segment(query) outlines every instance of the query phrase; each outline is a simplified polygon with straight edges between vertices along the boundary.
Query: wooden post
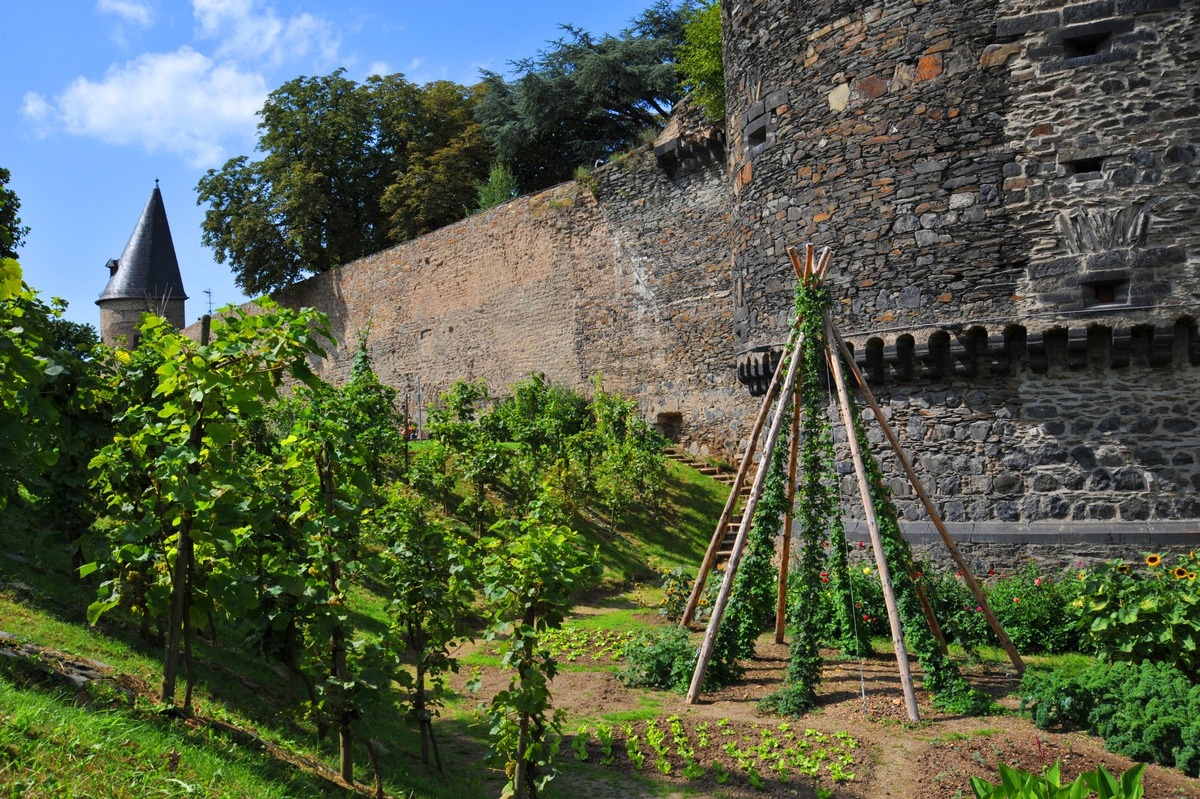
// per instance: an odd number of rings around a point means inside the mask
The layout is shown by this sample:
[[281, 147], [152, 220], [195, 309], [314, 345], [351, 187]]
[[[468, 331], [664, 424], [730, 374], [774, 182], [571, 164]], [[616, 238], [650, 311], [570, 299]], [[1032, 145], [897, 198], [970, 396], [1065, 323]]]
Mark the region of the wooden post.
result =
[[[723, 614], [731, 593], [734, 579], [747, 536], [753, 522], [753, 514], [763, 490], [769, 468], [768, 461], [779, 437], [787, 405], [783, 398], [792, 393], [802, 358], [801, 348], [804, 344], [803, 337], [795, 334], [796, 346], [790, 352], [790, 363], [774, 416], [763, 449], [764, 457], [744, 512], [743, 522], [740, 529], [708, 624], [686, 700], [687, 704], [694, 704], [698, 699]], [[797, 331], [800, 323], [798, 319], [796, 325]], [[784, 358], [788, 357], [789, 353], [785, 351]]]
[[[790, 337], [780, 361], [775, 370], [769, 387], [751, 431], [746, 450], [724, 507], [717, 524], [716, 531], [705, 554], [680, 621], [680, 627], [686, 627], [693, 621], [698, 603], [724, 537], [754, 456], [759, 438], [774, 400], [778, 393], [787, 352], [796, 350], [799, 334], [797, 325]], [[743, 530], [748, 523], [748, 518], [743, 518]]]
[[971, 591], [1018, 673], [1024, 674], [1025, 664], [990, 607], [982, 590], [945, 526], [933, 503], [916, 474], [912, 466], [856, 364], [848, 348], [836, 328], [830, 325], [831, 343], [835, 341], [868, 404], [871, 408], [913, 487], [925, 508], [954, 561], [962, 573]]
[[[846, 430], [865, 516], [882, 587], [909, 720], [919, 721], [919, 713], [894, 590], [871, 495], [847, 392], [839, 360], [832, 351], [827, 349], [827, 355], [837, 390], [842, 419]], [[823, 314], [827, 339], [831, 340], [832, 328], [828, 311]]]
[[784, 644], [786, 627], [787, 590], [790, 550], [793, 525], [793, 515], [797, 480], [798, 442], [800, 415], [799, 392], [793, 392], [793, 412], [791, 430], [787, 493], [787, 509], [784, 519], [783, 537], [780, 548], [780, 558], [775, 635], [775, 643]]

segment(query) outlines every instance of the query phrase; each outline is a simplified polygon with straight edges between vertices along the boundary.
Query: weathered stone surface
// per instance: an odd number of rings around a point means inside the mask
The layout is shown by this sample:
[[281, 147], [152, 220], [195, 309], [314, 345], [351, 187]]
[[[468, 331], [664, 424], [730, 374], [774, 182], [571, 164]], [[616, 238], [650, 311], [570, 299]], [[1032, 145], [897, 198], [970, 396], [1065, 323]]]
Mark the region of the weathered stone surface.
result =
[[[647, 152], [596, 172], [597, 195], [567, 185], [507, 205], [296, 287], [291, 298], [327, 309], [345, 342], [371, 318], [371, 351], [384, 378], [403, 389], [420, 377], [427, 399], [449, 379], [481, 377], [497, 390], [535, 369], [574, 386], [600, 371], [609, 386], [631, 392], [649, 419], [679, 413], [686, 446], [736, 457], [757, 407], [731, 380], [735, 352], [787, 339], [794, 281], [785, 248], [809, 241], [835, 251], [829, 284], [836, 320], [876, 382], [872, 387], [942, 512], [962, 522], [1161, 523], [1200, 516], [1200, 339], [1194, 321], [1199, 314], [1200, 120], [1194, 74], [1200, 36], [1196, 5], [1168, 0], [929, 0], [885, 0], [840, 4], [748, 0], [729, 6], [725, 44], [729, 116], [727, 158], [677, 179], [665, 175]], [[1115, 34], [1109, 50], [1091, 55], [1071, 33], [1102, 30]], [[884, 464], [906, 517], [917, 505], [892, 459]], [[329, 373], [344, 375], [350, 350], [342, 346]], [[847, 436], [839, 427], [833, 434], [843, 455]]]

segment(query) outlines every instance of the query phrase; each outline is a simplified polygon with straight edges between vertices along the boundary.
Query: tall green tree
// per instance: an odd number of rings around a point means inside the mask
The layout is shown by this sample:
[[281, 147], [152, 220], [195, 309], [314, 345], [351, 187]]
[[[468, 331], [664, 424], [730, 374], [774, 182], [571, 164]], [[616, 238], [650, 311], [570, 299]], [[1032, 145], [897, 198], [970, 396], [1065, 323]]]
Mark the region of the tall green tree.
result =
[[596, 37], [577, 27], [562, 25], [564, 35], [535, 56], [512, 63], [517, 76], [511, 83], [495, 72], [484, 72], [477, 115], [499, 161], [513, 170], [523, 191], [536, 190], [569, 179], [576, 167], [638, 144], [643, 130], [663, 127], [680, 92], [673, 55], [683, 40], [683, 29], [690, 2], [677, 7], [669, 0], [659, 0], [618, 35]]
[[416, 131], [406, 144], [406, 167], [397, 173], [382, 197], [383, 210], [388, 216], [389, 234], [395, 241], [404, 241], [458, 220], [469, 214], [475, 203], [477, 184], [488, 174], [491, 156], [482, 128], [472, 114], [477, 99], [468, 89], [448, 81], [439, 81], [426, 85], [420, 92], [415, 118]]
[[685, 88], [691, 91], [695, 101], [704, 109], [709, 119], [714, 122], [723, 122], [725, 114], [725, 95], [720, 1], [716, 0], [707, 0], [689, 13], [684, 30], [684, 42], [679, 50], [679, 66]]
[[295, 78], [270, 94], [260, 113], [258, 149], [265, 155], [255, 162], [243, 155], [230, 160], [219, 170], [209, 170], [198, 183], [198, 204], [207, 205], [202, 238], [220, 263], [230, 263], [238, 284], [251, 295], [272, 292], [311, 274], [318, 274], [464, 216], [475, 200], [475, 184], [486, 176], [489, 160], [480, 129], [471, 117], [472, 97], [468, 90], [443, 81], [419, 87], [400, 75], [374, 76], [359, 85], [339, 70], [327, 76]]

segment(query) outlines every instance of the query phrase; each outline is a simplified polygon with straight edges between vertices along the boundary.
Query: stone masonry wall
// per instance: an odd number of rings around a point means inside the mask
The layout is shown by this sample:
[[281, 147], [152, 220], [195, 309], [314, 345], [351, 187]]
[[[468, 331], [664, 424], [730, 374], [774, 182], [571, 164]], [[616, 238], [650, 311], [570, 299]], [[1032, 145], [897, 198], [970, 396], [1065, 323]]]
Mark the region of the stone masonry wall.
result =
[[[1041, 374], [1027, 372], [1010, 379], [956, 380], [918, 386], [897, 386], [881, 398], [884, 411], [941, 515], [946, 522], [1142, 521], [1200, 518], [1200, 453], [1195, 445], [1200, 416], [1200, 370], [1138, 368], [1121, 372], [1100, 368], [1073, 373]], [[902, 518], [916, 523], [926, 516], [871, 415], [865, 416], [871, 439], [886, 473]], [[842, 495], [858, 497], [848, 461], [843, 461]]]
[[[794, 282], [784, 249], [810, 241], [835, 251], [830, 283], [837, 319], [942, 513], [956, 525], [989, 530], [1060, 524], [1139, 527], [1200, 518], [1196, 387], [1200, 363], [1196, 318], [1200, 313], [1200, 83], [1194, 75], [1200, 40], [1196, 4], [1174, 0], [1104, 0], [1066, 4], [1049, 0], [882, 0], [870, 4], [841, 0], [724, 2], [729, 158], [735, 184], [731, 231], [739, 369], [748, 383], [764, 371], [762, 347], [785, 340]], [[899, 505], [912, 524], [922, 517], [909, 490], [896, 480]]]
[[741, 347], [785, 340], [792, 277], [783, 248], [809, 241], [834, 249], [830, 284], [840, 301], [840, 324], [848, 333], [903, 333], [926, 326], [1022, 324], [1035, 333], [1086, 318], [1103, 318], [1108, 326], [1169, 323], [1200, 305], [1200, 253], [1196, 247], [1200, 152], [1200, 89], [1194, 75], [1200, 42], [1196, 5], [1175, 0], [1105, 0], [1075, 4], [981, 0], [889, 0], [873, 3], [752, 1], [725, 4], [730, 167], [735, 177], [732, 227], [736, 336]]
[[136, 340], [137, 330], [145, 313], [162, 314], [168, 322], [178, 328], [182, 328], [185, 320], [185, 311], [184, 300], [176, 299], [119, 298], [103, 300], [97, 303], [100, 307], [100, 329], [103, 333], [103, 343], [108, 346], [122, 346], [131, 347]]
[[517, 200], [287, 288], [275, 298], [288, 307], [313, 306], [329, 315], [337, 343], [326, 362], [314, 365], [333, 381], [346, 379], [359, 332], [369, 328], [368, 344], [378, 376], [416, 402], [418, 383], [426, 406], [456, 379], [484, 380], [496, 396], [533, 372], [587, 392], [590, 377], [601, 374], [606, 388], [633, 395], [648, 421], [657, 423], [695, 453], [732, 456], [757, 405], [737, 382], [729, 336], [733, 308], [728, 283], [728, 190], [721, 161], [669, 173], [660, 168], [648, 146], [594, 171], [586, 185], [575, 181]]

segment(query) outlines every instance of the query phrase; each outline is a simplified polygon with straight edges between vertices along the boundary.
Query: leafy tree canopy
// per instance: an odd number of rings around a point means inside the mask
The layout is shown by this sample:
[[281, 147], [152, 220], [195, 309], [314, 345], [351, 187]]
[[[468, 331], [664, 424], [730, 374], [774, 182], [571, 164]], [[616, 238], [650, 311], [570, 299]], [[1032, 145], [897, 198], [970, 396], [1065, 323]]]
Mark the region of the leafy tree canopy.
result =
[[339, 70], [325, 77], [298, 77], [271, 93], [260, 112], [258, 148], [265, 156], [256, 162], [243, 155], [230, 160], [219, 170], [209, 170], [198, 184], [198, 204], [207, 205], [202, 237], [220, 263], [230, 262], [238, 284], [251, 295], [269, 292], [459, 219], [475, 204], [476, 184], [487, 176], [490, 161], [482, 130], [471, 114], [475, 101], [469, 89], [444, 81], [419, 86], [396, 74], [356, 83]]
[[21, 225], [19, 215], [20, 201], [16, 194], [6, 187], [10, 177], [10, 171], [5, 168], [0, 168], [0, 258], [17, 259], [17, 251], [29, 229]]
[[695, 100], [705, 111], [710, 120], [717, 122], [723, 121], [725, 114], [724, 78], [720, 3], [716, 0], [708, 0], [690, 12], [684, 30], [684, 42], [679, 52], [679, 65], [685, 88], [692, 92]]
[[597, 38], [577, 27], [562, 25], [565, 35], [531, 58], [512, 63], [517, 76], [511, 83], [495, 72], [483, 72], [482, 94], [476, 114], [499, 161], [510, 168], [524, 191], [540, 189], [570, 178], [575, 168], [637, 144], [642, 131], [663, 126], [680, 92], [673, 55], [683, 40], [683, 28], [692, 3], [687, 0], [677, 7], [671, 0], [659, 0], [619, 34]]

